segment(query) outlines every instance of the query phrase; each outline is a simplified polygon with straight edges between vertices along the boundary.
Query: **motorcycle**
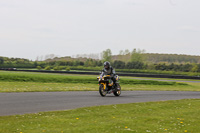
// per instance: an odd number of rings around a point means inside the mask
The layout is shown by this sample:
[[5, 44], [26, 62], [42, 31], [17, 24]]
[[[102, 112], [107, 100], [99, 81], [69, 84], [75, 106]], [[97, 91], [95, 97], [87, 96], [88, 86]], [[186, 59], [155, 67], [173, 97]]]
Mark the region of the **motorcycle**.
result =
[[99, 84], [99, 92], [102, 97], [107, 96], [105, 95], [113, 93], [115, 96], [120, 96], [121, 92], [121, 86], [119, 84], [119, 76], [117, 75], [115, 75], [116, 82], [114, 83], [115, 82], [111, 82], [111, 76], [109, 75], [103, 75], [105, 76], [101, 76], [97, 77]]

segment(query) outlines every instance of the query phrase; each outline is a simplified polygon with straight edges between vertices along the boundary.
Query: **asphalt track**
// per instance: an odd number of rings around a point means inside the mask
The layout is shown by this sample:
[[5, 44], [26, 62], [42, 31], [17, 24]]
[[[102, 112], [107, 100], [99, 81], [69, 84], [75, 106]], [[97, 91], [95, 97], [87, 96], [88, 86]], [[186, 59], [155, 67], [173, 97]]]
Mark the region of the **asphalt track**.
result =
[[200, 92], [172, 91], [122, 91], [122, 95], [120, 97], [116, 97], [112, 94], [108, 95], [105, 97], [101, 97], [97, 91], [74, 91], [70, 92], [37, 92], [15, 93], [0, 93], [0, 116], [2, 116], [20, 114], [35, 113], [47, 111], [66, 110], [78, 108], [83, 107], [93, 106], [106, 105], [114, 104], [133, 103], [139, 102], [162, 101], [170, 100], [189, 99], [200, 99]]

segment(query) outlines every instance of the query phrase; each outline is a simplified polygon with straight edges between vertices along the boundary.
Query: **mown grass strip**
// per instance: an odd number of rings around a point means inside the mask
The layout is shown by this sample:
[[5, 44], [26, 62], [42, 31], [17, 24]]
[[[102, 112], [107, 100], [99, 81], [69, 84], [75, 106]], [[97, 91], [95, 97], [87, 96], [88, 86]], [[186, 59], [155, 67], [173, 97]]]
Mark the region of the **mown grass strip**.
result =
[[53, 133], [51, 132], [60, 133], [66, 133], [70, 132], [74, 133], [85, 132], [89, 133], [116, 132], [132, 132], [139, 133], [150, 132], [167, 133], [171, 132], [176, 133], [182, 133], [186, 132], [191, 133], [198, 133], [200, 130], [200, 111], [198, 111], [200, 106], [200, 99], [195, 99], [191, 100], [185, 100], [171, 101], [159, 102], [137, 103], [116, 105], [102, 106], [91, 107], [75, 109], [76, 110], [61, 111], [32, 114], [9, 116], [0, 116], [0, 132], [5, 133], [15, 132], [18, 133], [31, 133], [42, 132]]
[[[98, 84], [94, 84], [76, 83], [50, 83], [32, 82], [10, 82], [4, 81], [6, 82], [0, 82], [0, 92], [45, 92], [64, 91], [98, 91], [99, 87]], [[190, 84], [186, 86], [184, 85], [150, 85], [134, 84], [136, 85], [123, 84], [121, 85], [122, 91], [144, 90], [163, 91], [200, 91], [200, 83], [187, 83]]]
[[[21, 72], [0, 72], [0, 81], [5, 81], [14, 82], [12, 81], [21, 82], [32, 82], [51, 83], [78, 83], [93, 84], [97, 84], [98, 82], [96, 78], [97, 76], [91, 76], [70, 75], [59, 75], [51, 74], [35, 73], [31, 73], [25, 72], [27, 73]], [[120, 84], [128, 84], [133, 85], [137, 84], [150, 85], [188, 85], [185, 83], [167, 82], [163, 81], [143, 80], [140, 80], [124, 78], [121, 78], [120, 82], [122, 83]]]

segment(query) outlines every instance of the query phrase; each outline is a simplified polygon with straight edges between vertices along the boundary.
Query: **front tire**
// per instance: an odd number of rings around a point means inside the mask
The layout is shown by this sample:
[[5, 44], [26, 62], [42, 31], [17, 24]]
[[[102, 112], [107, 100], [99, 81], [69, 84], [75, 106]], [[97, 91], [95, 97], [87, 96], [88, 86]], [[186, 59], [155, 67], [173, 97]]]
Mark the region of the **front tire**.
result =
[[117, 82], [116, 86], [115, 90], [116, 88], [116, 91], [114, 91], [114, 95], [116, 96], [120, 96], [121, 94], [121, 87]]
[[102, 83], [99, 87], [99, 92], [102, 97], [105, 97], [107, 93], [104, 89], [104, 85], [103, 87]]

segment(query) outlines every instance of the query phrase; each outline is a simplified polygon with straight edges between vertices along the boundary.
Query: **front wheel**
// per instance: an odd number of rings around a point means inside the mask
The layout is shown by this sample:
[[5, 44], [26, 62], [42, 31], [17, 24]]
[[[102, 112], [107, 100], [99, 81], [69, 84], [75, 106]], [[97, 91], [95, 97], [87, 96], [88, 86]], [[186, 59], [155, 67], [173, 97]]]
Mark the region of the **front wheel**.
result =
[[99, 87], [99, 92], [102, 97], [106, 96], [107, 92], [104, 90], [104, 86], [101, 84]]
[[117, 82], [115, 90], [117, 91], [114, 91], [114, 95], [116, 96], [120, 96], [121, 94], [121, 87]]

